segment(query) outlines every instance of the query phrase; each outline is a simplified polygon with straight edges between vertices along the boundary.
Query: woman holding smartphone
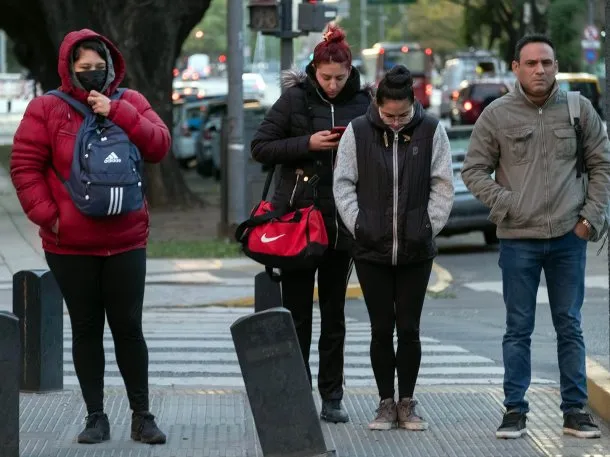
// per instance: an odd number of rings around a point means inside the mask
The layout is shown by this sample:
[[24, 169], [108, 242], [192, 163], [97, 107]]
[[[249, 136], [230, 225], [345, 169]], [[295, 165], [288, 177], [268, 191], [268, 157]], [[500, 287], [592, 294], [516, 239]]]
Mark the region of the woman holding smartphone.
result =
[[272, 200], [274, 207], [283, 207], [290, 203], [297, 208], [309, 207], [313, 202], [313, 187], [308, 183], [311, 177], [317, 176], [318, 202], [323, 215], [330, 246], [316, 269], [291, 269], [281, 271], [282, 298], [284, 306], [291, 311], [310, 382], [309, 357], [312, 335], [313, 296], [316, 272], [318, 276], [319, 304], [321, 316], [321, 334], [318, 346], [319, 356], [318, 388], [323, 401], [321, 418], [329, 422], [347, 422], [349, 417], [341, 405], [343, 394], [343, 368], [345, 329], [344, 307], [346, 290], [352, 267], [349, 249], [351, 236], [338, 215], [334, 202], [332, 187], [336, 150], [341, 135], [338, 128], [347, 126], [351, 120], [365, 113], [370, 102], [370, 93], [361, 87], [359, 71], [352, 67], [352, 56], [342, 28], [330, 26], [315, 49], [313, 59], [304, 72], [285, 71], [282, 77], [283, 94], [272, 107], [252, 140], [252, 155], [254, 159], [269, 166], [280, 165], [280, 179]]

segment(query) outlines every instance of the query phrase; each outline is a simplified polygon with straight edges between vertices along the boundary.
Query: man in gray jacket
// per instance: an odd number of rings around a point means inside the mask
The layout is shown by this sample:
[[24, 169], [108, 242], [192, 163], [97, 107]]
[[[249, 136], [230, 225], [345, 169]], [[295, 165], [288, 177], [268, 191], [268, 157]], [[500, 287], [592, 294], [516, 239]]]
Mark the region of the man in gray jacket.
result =
[[553, 43], [542, 34], [523, 37], [517, 44], [512, 69], [518, 79], [514, 91], [496, 100], [484, 110], [475, 125], [462, 173], [463, 180], [474, 195], [490, 208], [490, 218], [497, 226], [506, 313], [506, 331], [503, 340], [505, 415], [495, 435], [499, 438], [517, 438], [526, 433], [526, 414], [529, 410], [525, 395], [531, 380], [530, 338], [534, 328], [537, 291], [542, 269], [545, 273], [552, 317], [557, 336], [564, 433], [583, 438], [599, 438], [600, 432], [590, 415], [583, 410], [587, 402], [585, 350], [581, 327], [581, 308], [583, 301], [587, 241], [598, 241], [607, 229], [607, 210], [610, 194], [610, 146], [601, 120], [588, 100], [581, 96], [575, 105], [580, 112], [576, 129], [571, 122], [567, 93], [559, 89], [555, 79], [558, 68]]

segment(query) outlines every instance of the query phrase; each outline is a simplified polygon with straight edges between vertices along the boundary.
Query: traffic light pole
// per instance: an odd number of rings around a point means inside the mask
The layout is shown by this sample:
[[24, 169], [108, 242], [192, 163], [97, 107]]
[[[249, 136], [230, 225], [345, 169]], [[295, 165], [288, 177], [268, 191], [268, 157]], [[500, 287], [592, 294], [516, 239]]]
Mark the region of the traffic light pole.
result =
[[228, 131], [228, 137], [226, 155], [226, 162], [221, 164], [225, 179], [227, 202], [227, 225], [229, 230], [247, 218], [246, 191], [246, 160], [244, 152], [243, 135], [244, 126], [243, 103], [243, 84], [242, 77], [244, 65], [243, 52], [244, 39], [243, 26], [243, 2], [229, 1], [227, 19], [228, 41], [228, 57], [227, 61], [228, 73], [227, 125]]
[[282, 19], [280, 39], [281, 43], [280, 47], [281, 53], [281, 58], [280, 63], [281, 71], [290, 69], [292, 65], [294, 57], [293, 42], [295, 35], [292, 29], [293, 16], [292, 12], [293, 6], [293, 0], [282, 0], [281, 3]]

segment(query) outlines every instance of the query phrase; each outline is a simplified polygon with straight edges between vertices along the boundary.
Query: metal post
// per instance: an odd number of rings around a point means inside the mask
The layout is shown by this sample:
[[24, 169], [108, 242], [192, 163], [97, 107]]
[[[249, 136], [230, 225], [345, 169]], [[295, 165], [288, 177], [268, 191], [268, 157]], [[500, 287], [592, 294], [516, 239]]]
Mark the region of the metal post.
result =
[[0, 374], [0, 411], [2, 415], [0, 422], [0, 457], [19, 457], [19, 382], [21, 349], [19, 331], [19, 322], [17, 316], [0, 310]]
[[281, 70], [287, 70], [291, 68], [293, 61], [293, 41], [294, 35], [292, 30], [293, 14], [293, 4], [292, 0], [282, 0], [281, 7], [282, 5], [282, 15], [281, 44]]
[[361, 41], [360, 43], [361, 51], [368, 48], [367, 25], [368, 25], [367, 14], [367, 0], [360, 0], [360, 29]]
[[0, 30], [0, 73], [7, 73], [7, 41], [6, 34], [4, 30]]
[[385, 21], [384, 8], [382, 4], [378, 5], [379, 23], [379, 42], [383, 42], [385, 38]]
[[[604, 41], [604, 52], [606, 60], [606, 92], [605, 96], [606, 104], [605, 108], [606, 120], [606, 127], [610, 127], [610, 123], [608, 120], [608, 116], [610, 116], [610, 78], [608, 77], [610, 74], [610, 36], [606, 35], [606, 39]], [[606, 0], [606, 18], [610, 18], [610, 0]], [[608, 271], [610, 274], [610, 243], [608, 243]], [[610, 300], [608, 300], [608, 328], [610, 329]], [[608, 276], [608, 292], [610, 295], [610, 276]], [[608, 227], [608, 236], [610, 240], [610, 227]], [[610, 345], [610, 331], [608, 333], [608, 341]]]
[[589, 0], [588, 3], [588, 24], [590, 25], [594, 25], [594, 0]]
[[243, 2], [229, 1], [228, 6], [227, 24], [228, 36], [228, 79], [229, 85], [227, 107], [228, 134], [227, 157], [227, 164], [228, 182], [226, 183], [228, 200], [227, 222], [230, 227], [240, 223], [247, 218], [246, 199], [246, 160], [244, 155], [243, 132], [244, 127], [243, 118], [243, 86], [242, 77], [244, 65], [243, 52], [244, 41], [243, 28]]

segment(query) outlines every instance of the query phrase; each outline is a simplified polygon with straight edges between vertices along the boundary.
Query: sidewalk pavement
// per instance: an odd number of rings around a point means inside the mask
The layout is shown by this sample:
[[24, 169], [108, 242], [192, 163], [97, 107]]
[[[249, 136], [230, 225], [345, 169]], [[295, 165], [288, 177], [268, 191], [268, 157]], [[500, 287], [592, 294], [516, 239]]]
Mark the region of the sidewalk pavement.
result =
[[[374, 389], [347, 387], [343, 401], [352, 421], [347, 424], [322, 424], [327, 447], [336, 450], [339, 457], [504, 457], [565, 457], [610, 456], [610, 430], [602, 423], [602, 439], [582, 440], [562, 435], [562, 417], [558, 408], [559, 396], [556, 388], [544, 386], [530, 388], [531, 411], [528, 417], [528, 436], [518, 440], [497, 440], [494, 433], [502, 417], [502, 389], [496, 386], [427, 386], [416, 389], [420, 412], [430, 423], [429, 431], [413, 432], [397, 429], [384, 432], [369, 431], [367, 427], [379, 399]], [[130, 441], [130, 416], [124, 390], [120, 388], [106, 389], [105, 406], [111, 425], [111, 440], [100, 445], [83, 445], [75, 443], [75, 437], [82, 430], [85, 412], [80, 394], [76, 389], [54, 393], [21, 395], [21, 456], [26, 457], [145, 457], [262, 457], [246, 393], [240, 389], [178, 388], [151, 388], [151, 410], [168, 436], [167, 445], [151, 446]], [[316, 393], [315, 400], [319, 411], [320, 400]]]

